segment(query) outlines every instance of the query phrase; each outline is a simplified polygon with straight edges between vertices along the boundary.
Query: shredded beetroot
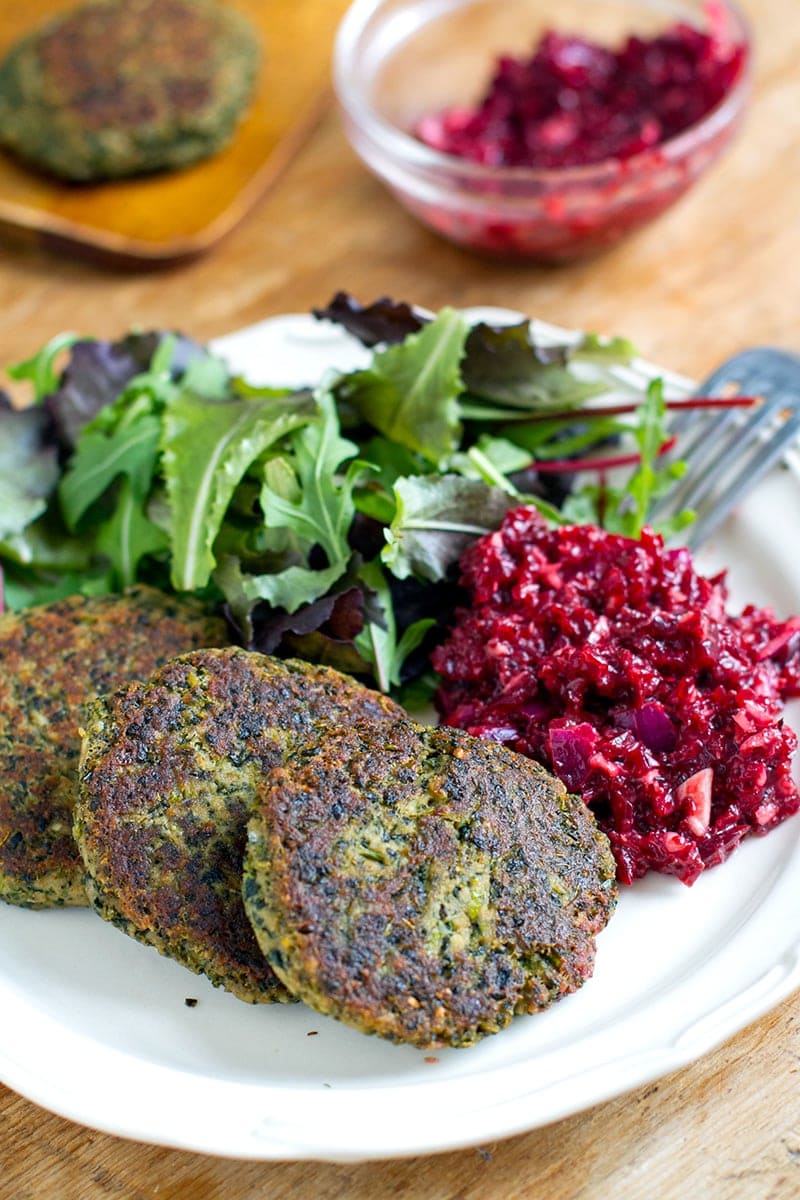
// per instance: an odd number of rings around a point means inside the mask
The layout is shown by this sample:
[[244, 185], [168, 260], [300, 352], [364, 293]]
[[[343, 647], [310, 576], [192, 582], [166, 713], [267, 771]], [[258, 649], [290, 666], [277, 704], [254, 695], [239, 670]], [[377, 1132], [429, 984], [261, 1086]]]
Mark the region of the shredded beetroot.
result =
[[530, 58], [500, 57], [487, 93], [476, 107], [458, 107], [425, 116], [417, 125], [416, 136], [436, 150], [486, 165], [543, 168], [585, 165], [611, 158], [622, 160], [660, 144], [690, 127], [718, 105], [743, 70], [746, 54], [744, 44], [733, 42], [712, 27], [708, 34], [683, 22], [650, 40], [631, 36], [618, 51], [576, 36], [546, 32]]
[[784, 699], [800, 694], [800, 618], [779, 621], [770, 609], [746, 608], [739, 617], [727, 614], [724, 574], [709, 579], [697, 574], [687, 549], [665, 550], [662, 539], [646, 528], [639, 542], [589, 526], [552, 528], [530, 507], [510, 511], [499, 530], [475, 542], [462, 558], [463, 583], [471, 595], [472, 608], [460, 611], [448, 640], [435, 650], [432, 662], [443, 678], [437, 698], [442, 720], [479, 736], [499, 739], [548, 766], [591, 807], [614, 847], [620, 881], [629, 883], [651, 870], [675, 875], [690, 885], [704, 869], [722, 863], [748, 833], [763, 834], [800, 809], [800, 795], [792, 777], [791, 760], [798, 738], [782, 721]]

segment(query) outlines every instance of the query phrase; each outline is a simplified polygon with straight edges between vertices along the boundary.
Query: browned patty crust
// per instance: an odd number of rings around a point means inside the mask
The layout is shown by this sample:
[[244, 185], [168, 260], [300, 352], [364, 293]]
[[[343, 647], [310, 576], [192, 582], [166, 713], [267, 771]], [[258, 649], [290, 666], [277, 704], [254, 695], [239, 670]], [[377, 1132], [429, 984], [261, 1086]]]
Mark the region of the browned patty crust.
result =
[[507, 1025], [515, 1014], [535, 1012], [580, 986], [594, 968], [594, 935], [604, 927], [616, 903], [614, 864], [607, 841], [584, 804], [539, 765], [501, 746], [449, 728], [424, 729], [407, 722], [394, 722], [378, 740], [371, 726], [337, 730], [276, 771], [260, 786], [250, 826], [243, 887], [246, 908], [265, 955], [288, 988], [314, 1008], [367, 1032], [422, 1046], [434, 1044], [466, 1045]]
[[348, 722], [360, 716], [386, 725], [402, 712], [393, 702], [337, 672], [297, 661], [284, 662], [237, 648], [196, 652], [169, 663], [146, 682], [132, 685], [93, 706], [87, 717], [75, 833], [89, 871], [92, 900], [103, 917], [245, 1000], [253, 1002], [290, 999], [260, 952], [242, 905], [241, 882], [247, 823], [256, 787], [262, 776], [306, 741], [317, 738], [329, 721]]
[[193, 647], [224, 644], [228, 639], [224, 622], [212, 617], [196, 602], [168, 596], [145, 586], [120, 595], [86, 598], [76, 595], [55, 603], [0, 616], [0, 899], [31, 907], [87, 903], [83, 865], [72, 836], [72, 812], [77, 786], [77, 771], [80, 746], [79, 721], [82, 705], [96, 694], [115, 689], [129, 679], [148, 674], [165, 661]]

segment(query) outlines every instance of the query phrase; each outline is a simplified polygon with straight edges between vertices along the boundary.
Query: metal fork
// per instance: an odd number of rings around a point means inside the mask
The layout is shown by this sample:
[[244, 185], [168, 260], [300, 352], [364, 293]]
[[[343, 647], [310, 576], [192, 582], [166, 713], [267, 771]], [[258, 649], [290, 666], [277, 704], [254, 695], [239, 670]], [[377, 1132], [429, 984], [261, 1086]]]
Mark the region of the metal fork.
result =
[[649, 519], [661, 522], [689, 508], [697, 514], [694, 523], [680, 534], [680, 541], [697, 551], [735, 506], [786, 453], [793, 440], [800, 435], [800, 355], [772, 347], [756, 347], [733, 356], [712, 373], [698, 389], [697, 396], [746, 396], [758, 398], [750, 407], [676, 410], [667, 430], [676, 441], [670, 455], [687, 463], [686, 473], [654, 505]]

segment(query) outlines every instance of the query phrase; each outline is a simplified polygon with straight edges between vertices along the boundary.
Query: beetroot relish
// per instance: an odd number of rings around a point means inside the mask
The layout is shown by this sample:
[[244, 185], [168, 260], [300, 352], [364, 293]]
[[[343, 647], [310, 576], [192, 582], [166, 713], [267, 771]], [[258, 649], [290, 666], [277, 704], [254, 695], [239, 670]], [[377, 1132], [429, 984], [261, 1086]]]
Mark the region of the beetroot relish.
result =
[[489, 166], [552, 168], [587, 165], [609, 159], [624, 160], [676, 136], [705, 116], [721, 102], [743, 70], [746, 54], [744, 44], [733, 43], [713, 26], [721, 21], [712, 19], [709, 33], [680, 22], [652, 39], [630, 37], [618, 51], [579, 37], [546, 32], [529, 60], [505, 56], [499, 59], [487, 93], [476, 107], [456, 107], [421, 118], [415, 131], [420, 140], [438, 151]]
[[724, 574], [709, 579], [696, 574], [688, 549], [666, 550], [660, 537], [646, 528], [639, 542], [589, 526], [550, 528], [534, 509], [523, 507], [508, 514], [500, 530], [475, 542], [462, 558], [462, 581], [472, 597], [472, 608], [460, 611], [448, 640], [434, 651], [433, 664], [443, 678], [436, 700], [443, 720], [479, 736], [497, 738], [546, 765], [589, 804], [612, 843], [620, 880], [629, 883], [651, 870], [675, 875], [690, 885], [704, 869], [722, 862], [749, 832], [763, 834], [800, 809], [800, 795], [790, 773], [797, 737], [782, 721], [783, 700], [800, 692], [800, 617], [780, 622], [769, 609], [746, 608], [739, 617], [727, 614]]

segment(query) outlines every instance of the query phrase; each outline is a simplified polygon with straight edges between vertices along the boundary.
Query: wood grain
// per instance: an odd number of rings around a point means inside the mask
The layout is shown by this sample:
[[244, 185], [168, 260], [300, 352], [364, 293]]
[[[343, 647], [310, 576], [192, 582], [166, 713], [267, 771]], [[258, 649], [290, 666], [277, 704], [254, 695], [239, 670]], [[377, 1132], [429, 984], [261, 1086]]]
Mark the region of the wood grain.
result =
[[[346, 6], [346, 0], [234, 0], [233, 5], [249, 18], [261, 43], [262, 60], [254, 97], [231, 142], [221, 152], [186, 169], [98, 185], [72, 185], [40, 175], [0, 153], [0, 231], [42, 244], [52, 252], [63, 250], [139, 265], [175, 262], [205, 252], [236, 225], [282, 171], [330, 101], [329, 62], [333, 32]], [[74, 6], [74, 0], [30, 0], [24, 5], [0, 5], [0, 54], [21, 35], [45, 19]]]
[[[328, 115], [279, 181], [214, 253], [185, 266], [148, 274], [92, 269], [70, 258], [7, 245], [0, 252], [0, 362], [22, 358], [62, 328], [114, 335], [132, 325], [180, 325], [199, 337], [212, 337], [274, 313], [306, 310], [345, 286], [365, 301], [386, 292], [428, 305], [489, 303], [513, 306], [557, 323], [625, 333], [652, 359], [698, 377], [727, 353], [756, 341], [800, 347], [800, 7], [795, 0], [744, 0], [758, 44], [755, 96], [748, 121], [734, 149], [673, 212], [600, 260], [549, 270], [478, 260], [435, 239], [404, 214], [350, 153], [333, 113]], [[701, 1061], [655, 1084], [544, 1129], [481, 1149], [428, 1158], [351, 1166], [238, 1163], [126, 1142], [69, 1124], [7, 1091], [0, 1091], [0, 1200], [315, 1200], [381, 1200], [385, 1197], [455, 1200], [677, 1200], [696, 1195], [716, 1200], [794, 1200], [800, 1193], [800, 994]]]

